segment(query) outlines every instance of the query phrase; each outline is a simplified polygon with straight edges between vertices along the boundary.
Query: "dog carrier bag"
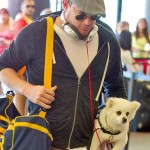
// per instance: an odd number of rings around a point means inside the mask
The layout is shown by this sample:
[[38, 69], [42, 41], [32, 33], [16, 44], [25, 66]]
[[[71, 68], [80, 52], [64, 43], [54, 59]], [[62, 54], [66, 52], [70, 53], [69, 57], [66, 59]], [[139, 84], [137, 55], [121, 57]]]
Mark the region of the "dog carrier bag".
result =
[[[47, 121], [45, 117], [46, 113], [46, 110], [45, 110], [39, 106], [34, 110], [39, 113], [26, 116], [20, 116], [12, 102], [12, 98], [9, 98], [9, 94], [6, 99], [4, 97], [3, 101], [7, 100], [8, 105], [4, 106], [8, 108], [7, 110], [11, 109], [10, 110], [11, 114], [16, 113], [10, 117], [8, 117], [8, 112], [10, 111], [6, 111], [3, 109], [4, 112], [1, 111], [0, 122], [5, 122], [6, 126], [2, 126], [0, 127], [5, 129], [0, 131], [4, 134], [0, 137], [0, 149], [3, 150], [36, 150], [49, 150], [51, 146], [53, 139], [51, 132], [50, 125], [48, 121]], [[47, 26], [46, 45], [45, 58], [44, 79], [44, 86], [48, 88], [51, 88], [52, 66], [53, 46], [54, 34], [53, 19], [49, 17], [47, 19]], [[7, 128], [7, 129], [4, 133], [4, 131]], [[7, 125], [9, 125], [8, 128], [7, 127]]]

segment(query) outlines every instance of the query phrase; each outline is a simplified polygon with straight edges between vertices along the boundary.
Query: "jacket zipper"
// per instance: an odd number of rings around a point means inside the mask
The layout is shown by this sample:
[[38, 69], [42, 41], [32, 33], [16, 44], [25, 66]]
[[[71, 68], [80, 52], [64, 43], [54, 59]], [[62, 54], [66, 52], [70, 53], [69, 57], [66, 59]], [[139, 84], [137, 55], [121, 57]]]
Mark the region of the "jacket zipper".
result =
[[[68, 142], [68, 145], [66, 149], [70, 150], [68, 149], [70, 149], [70, 145], [72, 136], [74, 129], [76, 119], [76, 115], [77, 111], [76, 113], [77, 109], [77, 105], [78, 99], [79, 89], [81, 82], [81, 78], [83, 77], [79, 78], [78, 79], [78, 83], [76, 96], [75, 109], [73, 123], [71, 131]], [[64, 51], [64, 50], [61, 46], [57, 41], [55, 41], [59, 46], [62, 50], [66, 56], [67, 56], [65, 52]], [[100, 51], [104, 46], [106, 44], [105, 42], [99, 50], [95, 57], [97, 56]], [[74, 71], [75, 73], [77, 77], [78, 77], [75, 70]], [[86, 69], [82, 76], [83, 76], [87, 69]], [[74, 69], [74, 68], [72, 65], [73, 69]], [[72, 66], [71, 62], [70, 63]]]
[[78, 78], [78, 83], [76, 95], [75, 107], [74, 118], [73, 119], [73, 123], [71, 131], [68, 142], [68, 146], [67, 149], [70, 149], [70, 145], [72, 136], [74, 129], [76, 120], [76, 116], [77, 112], [76, 113], [77, 109], [77, 104], [78, 100], [79, 90], [81, 82], [81, 80], [82, 79]]

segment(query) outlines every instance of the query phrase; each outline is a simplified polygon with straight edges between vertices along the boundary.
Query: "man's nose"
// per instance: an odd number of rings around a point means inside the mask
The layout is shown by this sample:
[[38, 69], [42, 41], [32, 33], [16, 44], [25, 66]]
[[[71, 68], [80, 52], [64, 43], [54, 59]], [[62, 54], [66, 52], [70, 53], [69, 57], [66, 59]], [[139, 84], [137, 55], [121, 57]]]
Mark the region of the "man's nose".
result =
[[89, 25], [91, 25], [93, 20], [92, 20], [90, 16], [88, 16], [83, 20], [84, 24]]

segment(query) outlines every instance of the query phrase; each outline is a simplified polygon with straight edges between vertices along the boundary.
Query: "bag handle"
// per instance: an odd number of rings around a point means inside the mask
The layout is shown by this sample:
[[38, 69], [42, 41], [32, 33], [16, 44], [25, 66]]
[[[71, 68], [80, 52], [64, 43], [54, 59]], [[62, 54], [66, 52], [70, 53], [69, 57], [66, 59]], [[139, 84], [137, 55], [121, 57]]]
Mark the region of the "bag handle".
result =
[[53, 51], [54, 35], [54, 30], [53, 19], [51, 17], [47, 17], [47, 29], [46, 40], [45, 55], [45, 59], [44, 74], [44, 85], [45, 87], [50, 89], [51, 88], [52, 76], [52, 65]]
[[[50, 17], [45, 18], [47, 19], [47, 24], [46, 39], [45, 54], [44, 72], [44, 87], [51, 89], [49, 88], [51, 88], [52, 78], [52, 65], [53, 51], [54, 35], [54, 30], [53, 19]], [[41, 108], [39, 113], [39, 117], [40, 116], [44, 118], [46, 114], [47, 111], [43, 108]]]

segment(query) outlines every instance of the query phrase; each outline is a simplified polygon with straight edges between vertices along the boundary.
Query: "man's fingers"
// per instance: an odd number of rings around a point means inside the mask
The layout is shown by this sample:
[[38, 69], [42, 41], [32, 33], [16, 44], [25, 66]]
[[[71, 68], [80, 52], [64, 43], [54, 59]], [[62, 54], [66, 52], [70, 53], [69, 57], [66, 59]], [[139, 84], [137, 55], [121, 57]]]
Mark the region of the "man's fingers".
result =
[[46, 99], [50, 101], [54, 101], [55, 98], [54, 97], [55, 94], [50, 94], [44, 93], [42, 97], [40, 97]]
[[46, 109], [50, 109], [51, 107], [51, 106], [44, 103], [45, 102], [40, 101], [39, 104], [40, 106]]
[[49, 89], [42, 87], [41, 89], [41, 86], [38, 86], [37, 89], [38, 93], [37, 91], [37, 95], [36, 93], [33, 100], [31, 99], [33, 98], [30, 98], [32, 101], [33, 102], [45, 108], [46, 109], [50, 109], [51, 108], [50, 104], [54, 101], [55, 97], [54, 99], [55, 93], [56, 88], [57, 90], [57, 86], [55, 86], [50, 89]]
[[52, 102], [52, 100], [53, 102], [55, 98], [53, 96], [49, 96], [50, 98], [49, 99], [45, 98], [44, 97], [40, 98], [40, 102], [41, 101], [47, 104], [51, 104]]
[[55, 96], [55, 91], [57, 88], [57, 86], [55, 86], [50, 89], [46, 89], [46, 91], [45, 92], [50, 95]]
[[51, 90], [55, 91], [57, 88], [56, 84], [54, 87], [51, 87]]

